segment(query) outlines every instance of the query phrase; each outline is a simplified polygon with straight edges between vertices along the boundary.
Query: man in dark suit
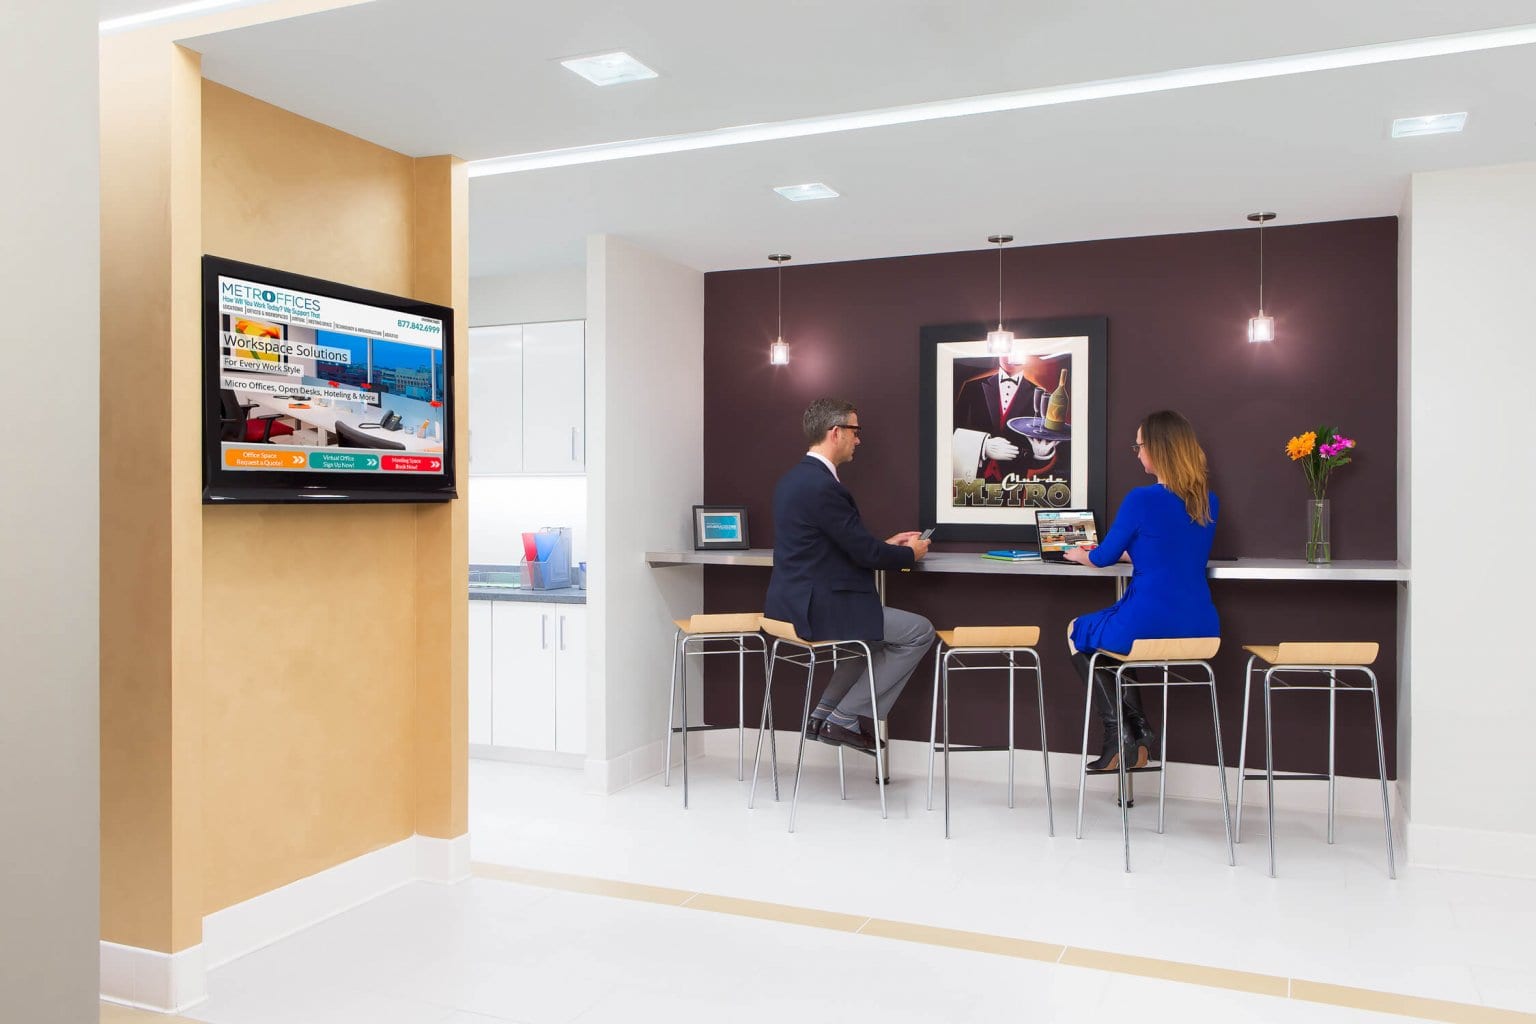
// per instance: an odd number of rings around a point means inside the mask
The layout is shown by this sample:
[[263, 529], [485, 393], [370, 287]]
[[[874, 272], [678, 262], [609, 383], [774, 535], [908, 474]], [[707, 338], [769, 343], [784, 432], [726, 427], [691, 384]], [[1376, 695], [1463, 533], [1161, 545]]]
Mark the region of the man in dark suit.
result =
[[931, 623], [919, 615], [881, 606], [872, 571], [909, 568], [926, 554], [930, 543], [915, 532], [903, 532], [880, 542], [863, 526], [855, 501], [838, 479], [837, 468], [851, 460], [860, 442], [857, 408], [845, 401], [825, 398], [814, 401], [804, 414], [803, 428], [810, 447], [806, 455], [779, 480], [774, 493], [774, 562], [765, 605], [765, 616], [792, 623], [798, 636], [806, 640], [861, 640], [870, 643], [879, 705], [872, 708], [864, 658], [851, 659], [836, 669], [812, 715], [807, 735], [832, 744], [874, 749], [874, 736], [861, 728], [859, 717], [884, 718], [935, 636]]

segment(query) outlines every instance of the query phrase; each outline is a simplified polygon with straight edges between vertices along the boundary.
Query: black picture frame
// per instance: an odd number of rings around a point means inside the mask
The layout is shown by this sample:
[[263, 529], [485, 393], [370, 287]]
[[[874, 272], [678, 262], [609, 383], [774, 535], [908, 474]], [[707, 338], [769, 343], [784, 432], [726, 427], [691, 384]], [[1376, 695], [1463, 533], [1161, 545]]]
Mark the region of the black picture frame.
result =
[[[693, 505], [693, 522], [694, 550], [744, 550], [749, 548], [747, 509], [743, 506], [713, 505]], [[716, 528], [722, 525], [727, 526], [722, 535]], [[711, 537], [710, 532], [717, 532], [717, 536]], [[715, 523], [709, 522], [712, 518], [719, 521]]]
[[[1003, 326], [1015, 335], [1013, 355], [1027, 366], [1024, 383], [1015, 396], [1004, 425], [994, 412], [984, 431], [976, 420], [985, 404], [979, 401], [987, 361], [996, 367], [999, 357], [986, 354], [986, 336], [995, 325], [981, 322], [924, 326], [920, 332], [920, 521], [935, 526], [935, 540], [974, 541], [1014, 545], [1035, 543], [1034, 507], [1092, 508], [1101, 530], [1106, 529], [1107, 320], [1106, 316], [1007, 320]], [[1064, 386], [1071, 401], [1064, 429], [1047, 430], [1049, 418], [1042, 407], [1035, 416], [1027, 416], [1050, 380], [1039, 380], [1043, 368], [1069, 370]], [[977, 441], [977, 433], [1016, 442], [1021, 455], [1004, 465], [1010, 468], [1032, 462], [1034, 469], [1006, 473], [985, 456], [985, 439]]]

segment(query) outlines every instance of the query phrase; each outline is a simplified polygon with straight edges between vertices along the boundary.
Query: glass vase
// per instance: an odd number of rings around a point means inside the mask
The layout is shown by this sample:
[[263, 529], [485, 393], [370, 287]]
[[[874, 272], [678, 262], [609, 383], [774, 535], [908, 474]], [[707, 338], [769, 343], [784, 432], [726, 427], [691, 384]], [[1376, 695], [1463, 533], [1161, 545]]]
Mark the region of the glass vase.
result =
[[1306, 518], [1307, 522], [1306, 535], [1306, 561], [1315, 564], [1325, 564], [1331, 562], [1330, 523], [1330, 501], [1326, 499], [1309, 499], [1306, 503]]

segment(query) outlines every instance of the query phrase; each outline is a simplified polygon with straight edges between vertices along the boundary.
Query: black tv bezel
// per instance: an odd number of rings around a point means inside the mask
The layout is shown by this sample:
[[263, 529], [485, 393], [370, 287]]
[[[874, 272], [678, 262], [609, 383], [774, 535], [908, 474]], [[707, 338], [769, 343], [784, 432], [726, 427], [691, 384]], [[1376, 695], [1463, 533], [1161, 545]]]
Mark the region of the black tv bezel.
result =
[[[453, 355], [454, 351], [454, 309], [445, 306], [206, 254], [202, 257], [203, 457], [203, 505], [276, 504], [419, 503], [445, 502], [457, 499]], [[218, 352], [220, 348], [218, 279], [225, 275], [283, 288], [443, 321], [443, 471], [441, 475], [386, 474], [304, 471], [287, 474], [232, 471], [223, 467], [220, 425]]]

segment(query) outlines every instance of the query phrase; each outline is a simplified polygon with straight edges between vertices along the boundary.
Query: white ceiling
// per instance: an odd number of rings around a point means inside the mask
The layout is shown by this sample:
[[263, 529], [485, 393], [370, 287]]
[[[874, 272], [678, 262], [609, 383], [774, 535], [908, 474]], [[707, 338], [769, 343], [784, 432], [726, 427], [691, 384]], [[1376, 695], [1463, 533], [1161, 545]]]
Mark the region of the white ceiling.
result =
[[[471, 188], [471, 272], [478, 276], [579, 264], [587, 233], [617, 233], [702, 270], [763, 265], [769, 251], [788, 251], [804, 263], [984, 247], [987, 233], [1009, 230], [1021, 244], [1241, 226], [1252, 208], [1276, 209], [1283, 223], [1396, 214], [1410, 172], [1536, 159], [1536, 45], [1242, 83], [475, 179]], [[482, 0], [381, 0], [360, 6], [190, 39], [211, 79], [402, 152], [480, 158], [890, 106], [1535, 22], [1532, 0], [1301, 0], [1285, 5], [1199, 0], [1092, 0], [1050, 5], [1031, 0], [784, 0], [768, 5], [697, 0], [570, 0], [558, 5]], [[662, 73], [653, 81], [598, 90], [558, 65], [558, 58], [624, 48]], [[1460, 110], [1472, 113], [1465, 134], [1393, 141], [1385, 136], [1392, 117]], [[823, 179], [845, 195], [833, 201], [790, 205], [771, 186]]]

